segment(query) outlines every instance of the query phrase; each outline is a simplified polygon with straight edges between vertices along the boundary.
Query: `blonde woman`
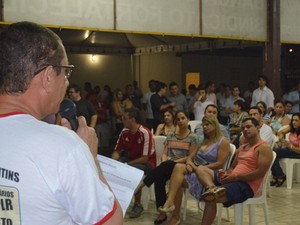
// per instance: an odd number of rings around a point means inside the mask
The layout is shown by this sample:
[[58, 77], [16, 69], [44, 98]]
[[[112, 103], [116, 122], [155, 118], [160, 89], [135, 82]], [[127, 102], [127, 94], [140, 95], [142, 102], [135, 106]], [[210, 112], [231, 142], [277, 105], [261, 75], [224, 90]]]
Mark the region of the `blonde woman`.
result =
[[[205, 190], [199, 182], [197, 177], [197, 173], [191, 173], [194, 171], [200, 170], [204, 166], [209, 168], [215, 170], [221, 169], [226, 161], [229, 155], [230, 149], [230, 145], [228, 140], [224, 138], [220, 129], [219, 122], [215, 116], [204, 116], [202, 120], [202, 124], [204, 133], [204, 140], [199, 144], [197, 149], [195, 152], [191, 153], [186, 162], [186, 164], [176, 164], [172, 173], [170, 181], [170, 186], [167, 200], [163, 206], [159, 208], [159, 212], [165, 213], [174, 211], [171, 218], [168, 223], [169, 225], [180, 224], [180, 208], [182, 196], [182, 187], [186, 187], [188, 185], [191, 193], [195, 198], [200, 199], [201, 194]], [[200, 158], [207, 162], [207, 165], [203, 165], [195, 166], [195, 159]]]

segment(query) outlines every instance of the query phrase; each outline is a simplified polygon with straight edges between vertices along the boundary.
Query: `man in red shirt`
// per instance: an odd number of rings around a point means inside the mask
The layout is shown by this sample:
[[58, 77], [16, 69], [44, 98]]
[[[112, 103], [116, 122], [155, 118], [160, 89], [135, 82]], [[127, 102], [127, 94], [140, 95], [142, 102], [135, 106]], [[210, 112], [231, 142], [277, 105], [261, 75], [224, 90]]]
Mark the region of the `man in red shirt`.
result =
[[[140, 113], [138, 109], [134, 108], [129, 108], [131, 109], [126, 109], [122, 118], [124, 126], [124, 128], [119, 136], [114, 152], [112, 154], [112, 158], [126, 163], [131, 166], [135, 167], [144, 171], [145, 175], [156, 166], [156, 156], [154, 147], [153, 142], [153, 138], [152, 134], [148, 128], [140, 124]], [[135, 202], [131, 212], [130, 213], [130, 218], [136, 218], [140, 216], [143, 211], [143, 207], [140, 202], [141, 200], [141, 191], [135, 194]]]

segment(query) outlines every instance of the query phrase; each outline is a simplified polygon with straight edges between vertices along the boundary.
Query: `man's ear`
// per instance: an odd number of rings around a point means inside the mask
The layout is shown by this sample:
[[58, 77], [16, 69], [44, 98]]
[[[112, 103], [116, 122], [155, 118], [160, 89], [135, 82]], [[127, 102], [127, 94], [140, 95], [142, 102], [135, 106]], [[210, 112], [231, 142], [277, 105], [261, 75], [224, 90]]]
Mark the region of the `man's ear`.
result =
[[47, 67], [41, 75], [42, 83], [43, 88], [48, 92], [51, 87], [53, 84], [53, 74], [54, 76], [53, 70], [51, 66]]

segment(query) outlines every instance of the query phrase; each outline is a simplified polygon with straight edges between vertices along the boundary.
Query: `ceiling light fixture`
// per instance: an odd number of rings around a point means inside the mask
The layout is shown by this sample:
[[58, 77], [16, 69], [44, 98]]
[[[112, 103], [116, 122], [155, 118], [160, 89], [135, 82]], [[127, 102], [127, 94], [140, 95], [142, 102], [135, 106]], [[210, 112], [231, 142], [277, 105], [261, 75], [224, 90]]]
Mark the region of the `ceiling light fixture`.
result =
[[96, 62], [97, 58], [97, 56], [95, 55], [91, 55], [91, 60], [92, 62]]

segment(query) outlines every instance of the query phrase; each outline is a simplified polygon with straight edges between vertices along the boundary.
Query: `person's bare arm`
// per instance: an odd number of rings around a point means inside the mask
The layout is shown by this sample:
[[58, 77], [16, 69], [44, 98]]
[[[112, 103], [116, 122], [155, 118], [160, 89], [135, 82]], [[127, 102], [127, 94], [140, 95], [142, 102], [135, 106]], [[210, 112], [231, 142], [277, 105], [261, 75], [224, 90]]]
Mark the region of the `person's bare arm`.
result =
[[157, 127], [155, 134], [157, 136], [161, 134], [163, 126], [163, 124], [159, 124]]
[[272, 150], [268, 144], [264, 144], [260, 146], [256, 148], [256, 150], [258, 158], [257, 167], [254, 171], [246, 174], [241, 174], [237, 175], [231, 174], [226, 175], [222, 181], [223, 183], [238, 181], [243, 181], [247, 182], [255, 180], [260, 178], [264, 176], [268, 170], [272, 161], [273, 157], [273, 155]]
[[167, 103], [160, 106], [160, 110], [162, 111], [172, 107], [175, 107], [176, 105], [176, 103], [174, 102], [169, 102], [171, 103]]
[[281, 122], [282, 126], [284, 126], [289, 125], [291, 120], [290, 119], [288, 116], [284, 116]]
[[223, 139], [220, 144], [217, 157], [217, 161], [213, 163], [207, 165], [207, 167], [213, 170], [220, 169], [221, 169], [228, 158], [230, 150], [230, 146], [229, 142], [225, 139]]
[[287, 126], [287, 127], [281, 130], [277, 133], [278, 137], [280, 140], [284, 139], [285, 135], [290, 132], [291, 127], [289, 126]]
[[187, 172], [191, 173], [194, 169], [195, 168], [194, 165], [193, 161], [197, 154], [198, 150], [198, 145], [194, 145], [196, 146], [191, 146], [189, 150], [189, 154], [187, 158], [185, 159], [186, 167]]
[[167, 146], [165, 146], [162, 154], [161, 160], [162, 162], [168, 160], [168, 150]]
[[123, 115], [122, 112], [119, 111], [118, 107], [116, 102], [114, 101], [112, 104], [112, 111], [115, 117], [119, 118], [120, 117]]
[[[109, 185], [104, 177], [98, 161], [97, 159], [98, 143], [98, 139], [95, 130], [92, 128], [87, 126], [85, 118], [81, 115], [78, 119], [79, 126], [76, 132], [81, 139], [87, 144], [91, 153], [94, 158], [95, 164], [97, 168], [99, 178], [102, 182], [106, 184], [109, 189], [111, 190], [110, 186]], [[119, 203], [115, 197], [115, 200], [117, 204], [117, 208], [113, 215], [103, 224], [119, 224], [121, 225], [123, 223], [123, 219], [122, 210]], [[62, 125], [63, 126], [68, 128], [71, 129], [71, 126], [69, 122], [64, 117], [61, 121]]]
[[142, 156], [142, 157], [135, 159], [126, 163], [129, 165], [138, 164], [144, 164], [148, 162], [149, 158], [148, 156]]
[[92, 116], [91, 119], [89, 126], [93, 128], [95, 128], [97, 121], [97, 116], [98, 118], [97, 114], [96, 114]]
[[115, 160], [119, 160], [120, 156], [120, 155], [117, 151], [113, 151], [112, 156], [111, 154], [111, 158]]

